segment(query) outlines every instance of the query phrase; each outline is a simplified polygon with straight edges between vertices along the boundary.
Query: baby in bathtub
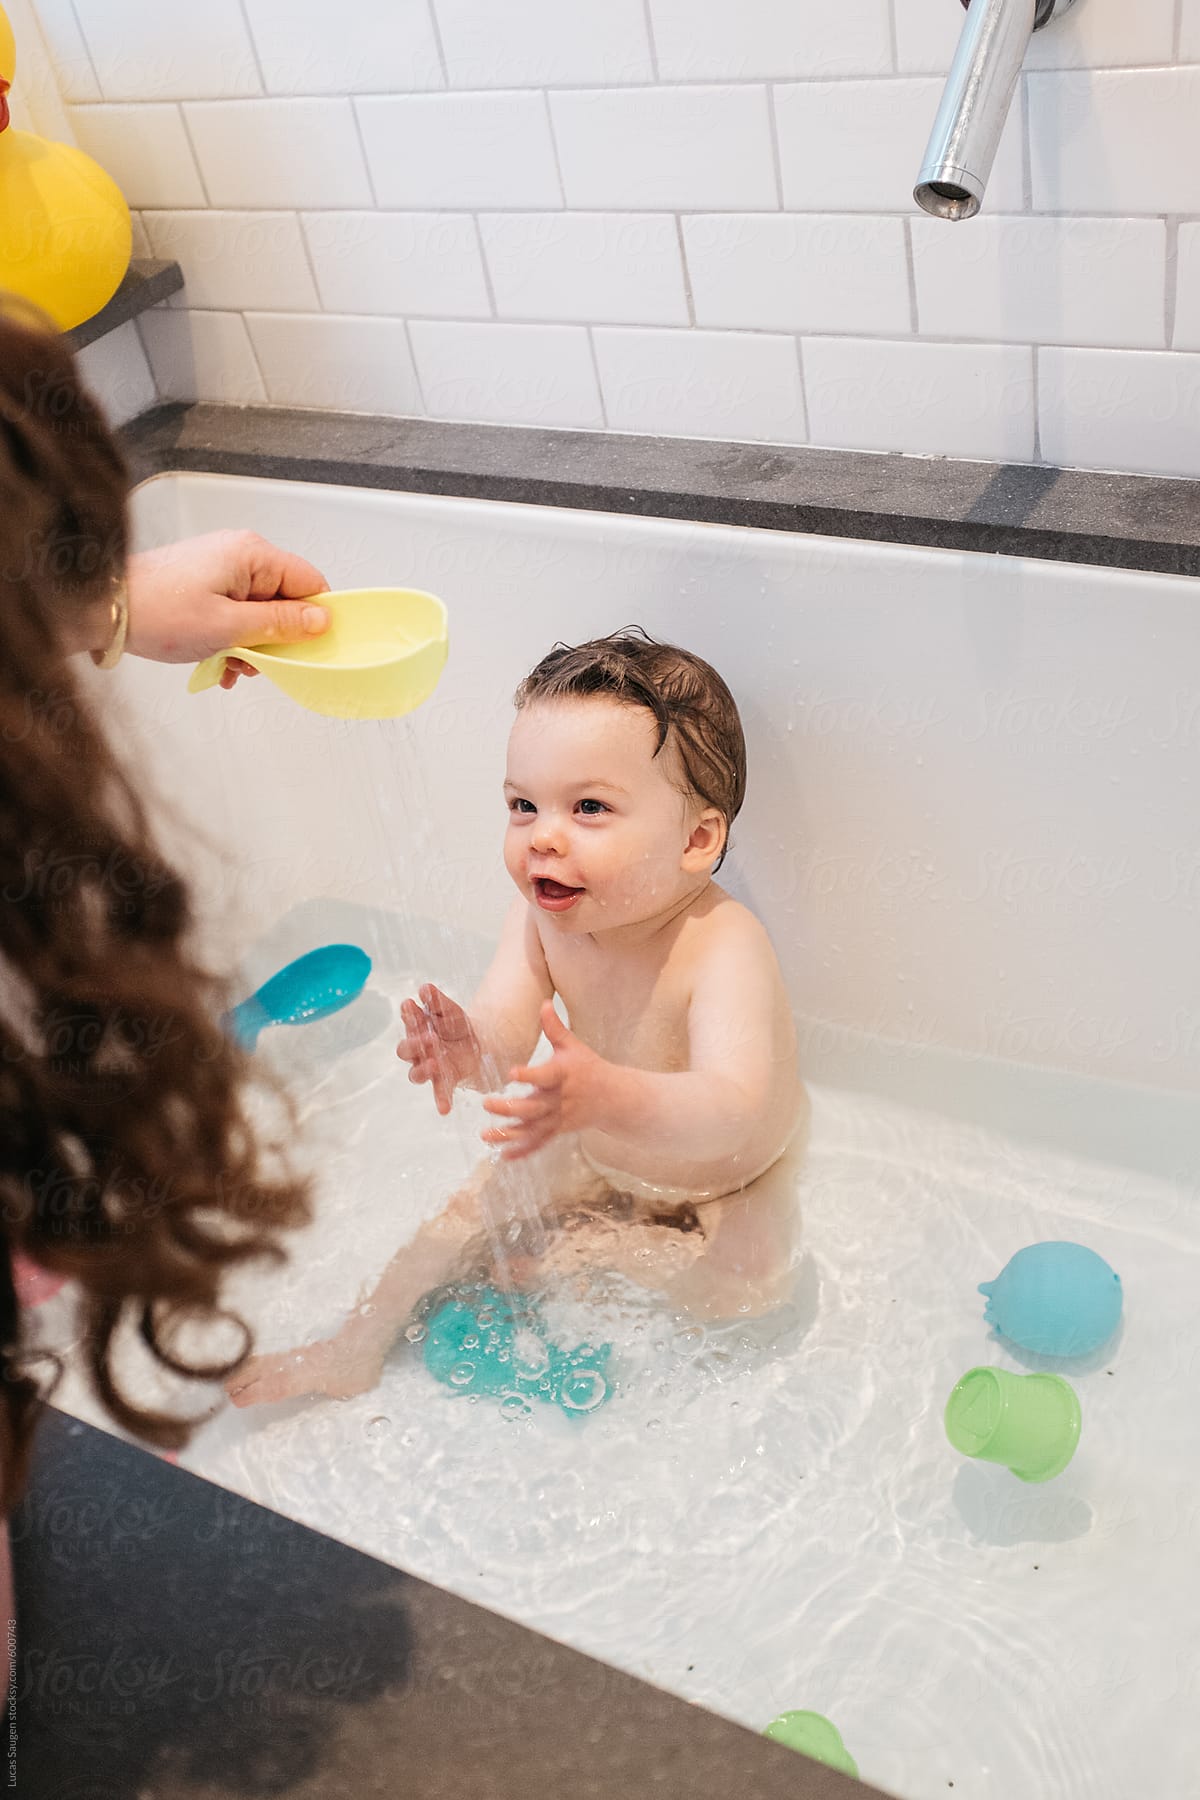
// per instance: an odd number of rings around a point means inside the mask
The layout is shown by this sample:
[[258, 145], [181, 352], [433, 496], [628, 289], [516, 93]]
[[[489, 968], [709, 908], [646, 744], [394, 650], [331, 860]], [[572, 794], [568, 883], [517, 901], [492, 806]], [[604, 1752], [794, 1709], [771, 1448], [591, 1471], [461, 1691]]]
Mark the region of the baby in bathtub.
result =
[[[518, 1284], [556, 1269], [617, 1268], [702, 1318], [764, 1312], [784, 1297], [792, 1258], [798, 1160], [807, 1121], [807, 1098], [798, 1074], [795, 1030], [774, 951], [762, 924], [714, 881], [745, 789], [745, 744], [736, 704], [721, 677], [700, 657], [631, 629], [575, 647], [557, 645], [520, 685], [508, 750], [504, 860], [517, 889], [494, 957], [468, 1012], [432, 985], [401, 1005], [406, 1035], [397, 1047], [413, 1082], [431, 1084], [438, 1113], [448, 1114], [456, 1087], [479, 1089], [496, 1124], [482, 1135], [494, 1149], [468, 1184], [393, 1258], [372, 1294], [333, 1337], [298, 1350], [250, 1358], [227, 1383], [239, 1406], [303, 1394], [354, 1395], [377, 1383], [385, 1354], [423, 1295], [459, 1270], [487, 1220], [516, 1218], [519, 1197], [534, 1187], [545, 1231], [531, 1256], [512, 1246], [499, 1276]], [[543, 1031], [552, 1050], [548, 1060], [527, 1064]], [[508, 1081], [532, 1090], [517, 1098], [494, 1092]], [[515, 1167], [528, 1157], [536, 1180], [521, 1182]]]

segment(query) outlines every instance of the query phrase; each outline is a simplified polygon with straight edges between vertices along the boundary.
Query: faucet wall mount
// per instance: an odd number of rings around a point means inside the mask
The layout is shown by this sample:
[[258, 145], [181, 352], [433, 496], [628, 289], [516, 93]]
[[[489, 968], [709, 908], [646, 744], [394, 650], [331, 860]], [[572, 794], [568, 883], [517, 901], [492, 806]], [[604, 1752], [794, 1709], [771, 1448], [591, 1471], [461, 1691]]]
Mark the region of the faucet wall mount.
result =
[[1069, 10], [1076, 0], [960, 0], [967, 14], [913, 195], [919, 205], [932, 215], [953, 221], [969, 218], [978, 213], [1031, 35]]

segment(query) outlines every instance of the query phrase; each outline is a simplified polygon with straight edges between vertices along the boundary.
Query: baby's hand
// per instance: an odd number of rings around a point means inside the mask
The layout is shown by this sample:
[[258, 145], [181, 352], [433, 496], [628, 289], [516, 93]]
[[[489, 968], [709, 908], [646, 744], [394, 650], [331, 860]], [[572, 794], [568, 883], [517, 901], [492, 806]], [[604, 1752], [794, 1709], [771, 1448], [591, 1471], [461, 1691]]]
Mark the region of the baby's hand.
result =
[[402, 1001], [401, 1014], [408, 1033], [397, 1046], [396, 1055], [411, 1064], [409, 1080], [419, 1084], [432, 1081], [437, 1112], [444, 1115], [451, 1110], [453, 1092], [456, 1086], [477, 1079], [481, 1070], [480, 1045], [468, 1016], [461, 1006], [430, 983], [418, 990], [423, 1006], [412, 1000]]
[[507, 1127], [489, 1129], [481, 1134], [485, 1143], [503, 1145], [501, 1160], [517, 1160], [534, 1153], [558, 1133], [579, 1131], [594, 1123], [603, 1100], [605, 1071], [611, 1066], [571, 1032], [560, 1019], [551, 1001], [542, 1004], [541, 1026], [555, 1054], [541, 1064], [511, 1069], [508, 1080], [531, 1084], [537, 1091], [531, 1096], [513, 1099], [491, 1094], [483, 1100], [484, 1109], [516, 1121]]

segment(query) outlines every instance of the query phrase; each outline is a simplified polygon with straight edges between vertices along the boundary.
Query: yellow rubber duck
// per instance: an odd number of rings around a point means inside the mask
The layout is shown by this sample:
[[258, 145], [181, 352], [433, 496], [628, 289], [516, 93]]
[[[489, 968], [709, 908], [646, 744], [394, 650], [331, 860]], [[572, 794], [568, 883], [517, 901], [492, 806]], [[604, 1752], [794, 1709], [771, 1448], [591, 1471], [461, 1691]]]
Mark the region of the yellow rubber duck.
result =
[[12, 128], [7, 97], [15, 71], [16, 45], [10, 22], [0, 5], [0, 286], [39, 305], [64, 331], [94, 316], [113, 295], [128, 269], [132, 248], [132, 228], [129, 208], [114, 181], [79, 149]]

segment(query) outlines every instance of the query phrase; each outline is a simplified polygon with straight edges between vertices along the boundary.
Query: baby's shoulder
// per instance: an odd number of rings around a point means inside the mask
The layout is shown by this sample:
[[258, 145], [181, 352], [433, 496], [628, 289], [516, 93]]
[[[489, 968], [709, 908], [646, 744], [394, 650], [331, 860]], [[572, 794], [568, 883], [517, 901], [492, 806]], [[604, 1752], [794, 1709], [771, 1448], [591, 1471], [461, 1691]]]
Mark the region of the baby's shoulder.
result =
[[701, 955], [729, 946], [774, 959], [774, 951], [766, 927], [753, 911], [712, 882], [706, 892], [708, 903], [698, 914], [696, 921], [695, 948]]

